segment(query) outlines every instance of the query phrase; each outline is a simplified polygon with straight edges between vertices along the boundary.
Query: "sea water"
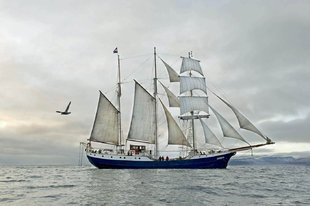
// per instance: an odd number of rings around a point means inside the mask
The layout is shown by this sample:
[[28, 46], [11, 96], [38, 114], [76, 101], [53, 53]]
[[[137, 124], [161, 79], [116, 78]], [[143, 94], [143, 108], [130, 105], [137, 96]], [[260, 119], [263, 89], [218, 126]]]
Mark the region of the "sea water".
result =
[[90, 166], [81, 167], [77, 166], [0, 166], [0, 205], [107, 205], [310, 205], [310, 167], [302, 166], [230, 166], [226, 169], [215, 169], [203, 170], [193, 169], [164, 170], [160, 169], [148, 170], [100, 170]]

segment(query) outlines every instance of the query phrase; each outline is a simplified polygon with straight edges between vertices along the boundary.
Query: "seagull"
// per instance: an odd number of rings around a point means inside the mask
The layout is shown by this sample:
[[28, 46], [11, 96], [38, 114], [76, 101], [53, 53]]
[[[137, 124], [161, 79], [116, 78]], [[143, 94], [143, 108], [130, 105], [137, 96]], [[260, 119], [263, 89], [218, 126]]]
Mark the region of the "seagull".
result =
[[68, 115], [72, 113], [68, 111], [71, 104], [71, 100], [66, 108], [66, 110], [62, 112], [63, 111], [56, 111], [56, 112], [61, 114], [62, 115]]

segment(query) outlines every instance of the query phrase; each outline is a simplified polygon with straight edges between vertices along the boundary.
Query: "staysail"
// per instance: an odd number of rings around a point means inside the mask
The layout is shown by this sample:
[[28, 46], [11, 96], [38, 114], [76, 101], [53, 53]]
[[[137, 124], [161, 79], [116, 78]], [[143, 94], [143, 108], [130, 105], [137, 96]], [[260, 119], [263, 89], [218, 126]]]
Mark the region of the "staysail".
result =
[[243, 114], [242, 114], [234, 107], [223, 99], [213, 92], [214, 95], [216, 96], [223, 102], [232, 110], [236, 117], [238, 121], [240, 128], [242, 128], [253, 132], [259, 135], [266, 140], [268, 139], [251, 123]]
[[96, 115], [92, 130], [90, 137], [90, 141], [94, 141], [113, 144], [117, 145], [118, 143], [119, 128], [118, 115], [119, 112], [113, 104], [107, 99], [105, 95], [104, 96], [100, 90], [99, 102], [98, 103]]
[[219, 123], [222, 130], [223, 134], [224, 137], [228, 137], [238, 139], [248, 144], [249, 144], [232, 126], [228, 121], [213, 108], [209, 105], [209, 106], [215, 115]]
[[139, 83], [135, 81], [135, 93], [133, 110], [131, 123], [129, 133], [127, 138], [128, 140], [132, 140], [141, 141], [149, 143], [155, 143], [155, 128], [156, 130], [155, 121], [155, 98], [146, 91]]
[[202, 119], [200, 119], [201, 125], [202, 125], [205, 137], [205, 142], [209, 144], [215, 145], [223, 148], [222, 144], [220, 142], [216, 136], [207, 125]]
[[184, 145], [190, 147], [192, 147], [186, 139], [182, 131], [170, 113], [164, 105], [160, 99], [159, 99], [163, 108], [165, 112], [167, 122], [168, 126], [168, 144], [173, 145]]
[[165, 86], [159, 81], [162, 86], [164, 89], [167, 95], [169, 103], [169, 107], [180, 107], [179, 101], [177, 97]]
[[164, 64], [168, 72], [169, 78], [171, 83], [172, 82], [179, 82], [180, 80], [179, 76], [176, 71], [163, 60], [161, 58], [161, 60]]

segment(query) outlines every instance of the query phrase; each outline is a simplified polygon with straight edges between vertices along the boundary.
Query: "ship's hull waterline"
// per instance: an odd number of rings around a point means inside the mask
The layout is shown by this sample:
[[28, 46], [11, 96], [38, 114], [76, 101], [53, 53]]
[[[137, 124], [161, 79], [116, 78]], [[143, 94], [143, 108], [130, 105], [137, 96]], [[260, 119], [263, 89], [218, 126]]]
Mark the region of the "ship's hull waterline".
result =
[[117, 155], [106, 155], [108, 154], [103, 155], [99, 154], [89, 153], [87, 155], [88, 160], [96, 167], [100, 169], [226, 169], [228, 162], [232, 156], [236, 154], [236, 152], [228, 152], [226, 153], [220, 153], [209, 155], [194, 156], [193, 158], [189, 159], [164, 161], [152, 160], [146, 157], [141, 157], [137, 156], [132, 160], [133, 156]]

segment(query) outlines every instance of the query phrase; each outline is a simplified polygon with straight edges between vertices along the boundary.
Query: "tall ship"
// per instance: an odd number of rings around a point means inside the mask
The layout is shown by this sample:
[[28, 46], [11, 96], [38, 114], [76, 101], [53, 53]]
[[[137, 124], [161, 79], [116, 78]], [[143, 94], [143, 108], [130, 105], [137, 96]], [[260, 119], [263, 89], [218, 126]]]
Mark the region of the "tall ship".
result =
[[[122, 113], [130, 111], [121, 111], [122, 87], [120, 63], [120, 58], [117, 49], [113, 51], [118, 55], [118, 77], [117, 100], [116, 107], [100, 90], [98, 105], [92, 130], [89, 138], [84, 144], [87, 158], [91, 164], [100, 169], [205, 169], [226, 168], [230, 158], [238, 152], [275, 143], [256, 128], [240, 111], [221, 96], [207, 89], [206, 82], [199, 60], [193, 58], [191, 52], [185, 57], [181, 57], [182, 62], [179, 74], [167, 63], [158, 56], [154, 47], [154, 64], [153, 93], [149, 92], [138, 81], [134, 80], [134, 99], [131, 120], [128, 135], [122, 135]], [[252, 145], [210, 104], [208, 100], [210, 92], [234, 113], [241, 128], [252, 132], [263, 139], [264, 143]], [[207, 119], [213, 114], [218, 121], [223, 137], [238, 139], [246, 145], [230, 148], [224, 147], [208, 124]], [[166, 68], [170, 83], [179, 86], [179, 96], [175, 95], [157, 76], [157, 63], [159, 59]], [[160, 98], [158, 94], [158, 87], [159, 83], [166, 93], [166, 97]], [[178, 110], [177, 119], [170, 110], [174, 107], [174, 111]], [[158, 123], [160, 119], [165, 119], [166, 126]], [[200, 144], [207, 144], [208, 148], [202, 148]], [[168, 106], [162, 103], [168, 99]], [[197, 128], [204, 132], [196, 132]], [[196, 139], [203, 139], [202, 143]]]

